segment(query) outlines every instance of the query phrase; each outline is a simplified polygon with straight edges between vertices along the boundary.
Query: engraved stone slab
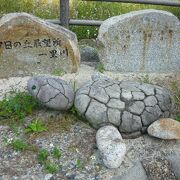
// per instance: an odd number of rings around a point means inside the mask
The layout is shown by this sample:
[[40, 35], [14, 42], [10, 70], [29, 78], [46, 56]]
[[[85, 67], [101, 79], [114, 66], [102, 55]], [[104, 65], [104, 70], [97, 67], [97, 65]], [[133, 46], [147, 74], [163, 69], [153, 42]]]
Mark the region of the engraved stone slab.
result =
[[42, 20], [26, 13], [12, 13], [4, 16], [0, 19], [0, 78], [4, 77], [17, 76], [21, 76], [39, 74], [53, 74], [54, 71], [59, 70], [66, 72], [76, 72], [78, 68], [80, 61], [80, 55], [77, 44], [77, 39], [76, 35], [72, 32], [60, 26], [55, 25]]
[[98, 40], [99, 42], [99, 55], [102, 62], [106, 70], [114, 71], [127, 72], [165, 72], [163, 73], [172, 72], [180, 72], [180, 22], [177, 17], [170, 13], [165, 11], [153, 10], [141, 10], [110, 18], [104, 21], [99, 30]]

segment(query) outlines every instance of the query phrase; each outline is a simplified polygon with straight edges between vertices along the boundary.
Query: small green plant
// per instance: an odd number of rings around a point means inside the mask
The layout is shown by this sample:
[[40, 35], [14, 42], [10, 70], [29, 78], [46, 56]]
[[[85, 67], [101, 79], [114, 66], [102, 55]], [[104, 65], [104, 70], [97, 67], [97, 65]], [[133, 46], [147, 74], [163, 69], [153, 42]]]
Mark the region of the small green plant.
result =
[[43, 123], [43, 122], [38, 119], [36, 119], [32, 121], [27, 127], [26, 129], [25, 127], [25, 131], [26, 133], [31, 132], [39, 133], [40, 132], [47, 131], [47, 129]]
[[179, 122], [180, 122], [180, 115], [177, 115], [175, 119]]
[[82, 167], [80, 159], [77, 159], [76, 162], [76, 166], [77, 168], [81, 168]]
[[151, 83], [150, 78], [148, 74], [145, 75], [141, 77], [141, 81], [144, 83]]
[[9, 119], [17, 121], [20, 120], [24, 119], [26, 115], [27, 115], [31, 114], [33, 110], [38, 108], [39, 106], [38, 102], [31, 96], [26, 92], [13, 92], [9, 97], [5, 97], [1, 102], [0, 100], [0, 119]]
[[74, 115], [77, 116], [78, 116], [78, 112], [74, 105], [70, 108], [69, 112]]
[[56, 147], [54, 147], [52, 151], [52, 153], [53, 157], [59, 159], [61, 156], [61, 151]]
[[18, 151], [23, 151], [28, 149], [28, 145], [24, 140], [20, 139], [13, 139], [12, 142], [11, 141], [9, 145], [15, 150]]
[[96, 66], [96, 70], [102, 73], [105, 71], [104, 67], [102, 63], [98, 63]]
[[37, 155], [37, 159], [40, 164], [44, 164], [47, 159], [48, 155], [49, 157], [49, 152], [48, 151], [44, 149], [40, 149]]
[[44, 167], [47, 172], [53, 174], [57, 172], [59, 168], [59, 166], [54, 163], [48, 162], [47, 161]]
[[54, 69], [52, 73], [52, 75], [58, 76], [62, 76], [66, 73], [62, 70], [60, 69]]

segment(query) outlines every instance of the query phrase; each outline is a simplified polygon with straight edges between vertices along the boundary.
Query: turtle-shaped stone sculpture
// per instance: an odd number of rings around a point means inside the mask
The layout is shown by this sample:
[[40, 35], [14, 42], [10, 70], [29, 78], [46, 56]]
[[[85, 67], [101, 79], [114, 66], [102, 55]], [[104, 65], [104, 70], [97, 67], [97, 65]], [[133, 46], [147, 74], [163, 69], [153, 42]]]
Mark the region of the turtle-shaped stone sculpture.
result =
[[28, 81], [28, 85], [27, 85], [29, 93], [38, 100], [45, 106], [52, 109], [66, 111], [64, 110], [68, 110], [73, 105], [74, 99], [74, 91], [72, 87], [65, 81], [61, 79], [55, 77], [45, 76], [35, 76], [37, 77], [33, 77]]
[[77, 90], [74, 103], [76, 108], [81, 116], [88, 120], [93, 127], [97, 129], [107, 124], [111, 124], [117, 127], [121, 133], [127, 134], [139, 132], [140, 133], [144, 132], [150, 124], [157, 120], [161, 117], [169, 117], [171, 109], [172, 104], [171, 99], [169, 92], [165, 89], [159, 86], [144, 83], [127, 81], [116, 81], [108, 78], [102, 77], [97, 78], [92, 78], [93, 80], [87, 83], [83, 86]]

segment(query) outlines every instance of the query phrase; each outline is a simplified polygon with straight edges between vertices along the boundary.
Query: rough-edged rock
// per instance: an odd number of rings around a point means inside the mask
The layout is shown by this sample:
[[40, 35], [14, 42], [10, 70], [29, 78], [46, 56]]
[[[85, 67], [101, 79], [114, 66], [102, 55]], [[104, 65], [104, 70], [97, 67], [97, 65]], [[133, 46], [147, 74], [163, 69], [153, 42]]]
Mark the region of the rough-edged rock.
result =
[[180, 54], [179, 42], [180, 34], [180, 23], [178, 18], [169, 12], [157, 10], [143, 10], [132, 12], [118, 16], [112, 17], [104, 21], [100, 27], [98, 36], [99, 46], [99, 56], [106, 70], [124, 72], [165, 72], [163, 73], [172, 72], [179, 72], [180, 68], [179, 54]]
[[114, 176], [113, 180], [148, 180], [146, 173], [146, 172], [143, 167], [141, 163], [142, 162], [139, 162], [135, 163], [135, 165], [127, 171], [124, 175], [115, 177]]
[[1, 64], [0, 69], [0, 78], [16, 76], [22, 76], [42, 74], [53, 74], [57, 71], [72, 72], [77, 72], [80, 62], [80, 54], [79, 52], [76, 34], [58, 25], [58, 26], [26, 13], [11, 13], [3, 16], [0, 20], [0, 60]]
[[146, 172], [148, 179], [153, 180], [176, 180], [175, 174], [174, 173], [172, 169], [171, 170], [171, 166], [167, 159], [166, 159], [163, 157], [150, 157], [152, 158], [147, 158], [142, 161], [142, 164]]
[[65, 81], [58, 78], [47, 76], [35, 76], [37, 77], [32, 77], [28, 82], [28, 90], [33, 97], [34, 97], [44, 105], [49, 108], [51, 108], [57, 110], [67, 110], [73, 105], [74, 99], [74, 92], [71, 86]]
[[177, 155], [173, 154], [175, 155], [171, 155], [165, 158], [170, 162], [170, 164], [172, 169], [176, 177], [176, 179], [180, 179], [180, 158], [179, 154]]
[[164, 139], [180, 139], [180, 122], [177, 121], [169, 118], [162, 118], [164, 119], [160, 119], [150, 125], [147, 130], [149, 135], [159, 138]]
[[[171, 106], [172, 106], [170, 94], [165, 89], [158, 86], [143, 83], [127, 81], [123, 81], [119, 82], [103, 76], [98, 76], [77, 90], [75, 98], [75, 106], [79, 113], [91, 123], [93, 127], [97, 128], [97, 129], [103, 125], [110, 123], [114, 125], [119, 129], [121, 133], [129, 133], [142, 132], [144, 133], [146, 128], [153, 122], [157, 120], [161, 117], [169, 117], [171, 110]], [[160, 100], [156, 97], [161, 93], [161, 98]], [[160, 106], [160, 101], [164, 105]], [[163, 110], [165, 105], [166, 111]]]
[[121, 164], [123, 160], [124, 156], [126, 152], [126, 146], [119, 132], [116, 127], [110, 126], [104, 126], [99, 129], [96, 134], [96, 138], [97, 146], [99, 150], [102, 157], [102, 159], [106, 167], [107, 166], [109, 168], [118, 168]]

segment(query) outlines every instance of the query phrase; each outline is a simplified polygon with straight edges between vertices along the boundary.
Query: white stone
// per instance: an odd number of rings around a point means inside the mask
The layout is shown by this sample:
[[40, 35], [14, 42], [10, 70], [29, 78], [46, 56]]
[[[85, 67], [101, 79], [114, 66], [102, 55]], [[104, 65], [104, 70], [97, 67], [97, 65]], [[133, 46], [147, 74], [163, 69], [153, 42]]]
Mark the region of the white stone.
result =
[[98, 130], [96, 134], [96, 138], [97, 146], [99, 150], [102, 157], [104, 163], [106, 167], [111, 168], [118, 168], [121, 164], [124, 158], [126, 151], [126, 146], [119, 132], [116, 127], [110, 126], [104, 126]]
[[179, 58], [180, 50], [180, 46], [179, 42], [180, 36], [180, 23], [177, 17], [170, 13], [165, 11], [155, 10], [148, 9], [150, 10], [143, 10], [132, 12], [118, 16], [112, 17], [103, 22], [99, 30], [98, 40], [99, 42], [99, 55], [102, 62], [106, 70], [124, 72], [159, 72], [163, 73], [172, 72], [180, 72], [180, 62]]

